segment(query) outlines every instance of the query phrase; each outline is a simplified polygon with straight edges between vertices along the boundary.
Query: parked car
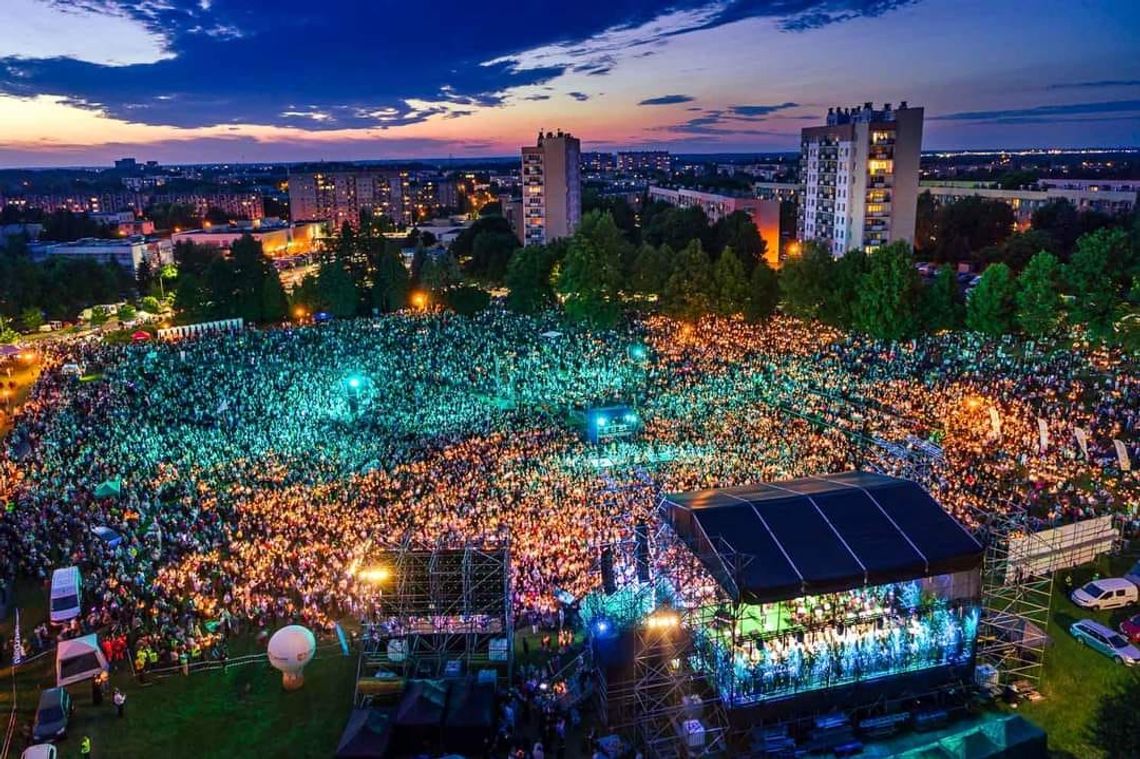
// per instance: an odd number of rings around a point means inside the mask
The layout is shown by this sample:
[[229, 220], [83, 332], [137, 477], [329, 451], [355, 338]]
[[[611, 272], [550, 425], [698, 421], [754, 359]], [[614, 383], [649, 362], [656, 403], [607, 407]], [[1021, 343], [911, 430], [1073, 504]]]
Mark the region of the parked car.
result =
[[103, 541], [109, 548], [113, 549], [119, 546], [123, 541], [123, 537], [113, 529], [104, 525], [99, 525], [91, 527], [91, 533]]
[[40, 742], [46, 742], [65, 737], [72, 708], [70, 694], [63, 688], [48, 688], [41, 692], [33, 729], [33, 740]]
[[1090, 647], [1111, 658], [1118, 663], [1127, 666], [1133, 666], [1140, 661], [1140, 650], [1128, 642], [1122, 635], [1091, 619], [1085, 619], [1077, 622], [1070, 626], [1070, 632], [1082, 645]]
[[58, 755], [56, 746], [49, 743], [39, 744], [28, 747], [21, 755], [21, 759], [57, 759]]
[[54, 570], [52, 575], [49, 606], [50, 610], [49, 619], [54, 624], [64, 624], [81, 614], [81, 582], [79, 570], [75, 565]]
[[1084, 608], [1103, 610], [1121, 608], [1136, 603], [1140, 595], [1140, 589], [1128, 579], [1122, 578], [1104, 578], [1090, 582], [1074, 591], [1071, 598], [1073, 603]]
[[1121, 623], [1120, 629], [1122, 634], [1126, 636], [1133, 644], [1140, 644], [1140, 614], [1137, 614]]

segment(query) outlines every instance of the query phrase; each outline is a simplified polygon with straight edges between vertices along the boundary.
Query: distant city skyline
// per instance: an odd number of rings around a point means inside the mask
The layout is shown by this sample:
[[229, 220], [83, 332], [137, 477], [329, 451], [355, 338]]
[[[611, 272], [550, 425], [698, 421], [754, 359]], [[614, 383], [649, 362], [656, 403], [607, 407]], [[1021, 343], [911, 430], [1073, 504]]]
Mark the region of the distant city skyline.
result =
[[539, 130], [564, 129], [582, 138], [582, 150], [657, 149], [686, 153], [797, 151], [801, 127], [822, 121], [829, 107], [908, 100], [927, 109], [923, 149], [1135, 146], [1140, 144], [1140, 5], [1124, 0], [1079, 4], [1063, 0], [938, 2], [934, 0], [706, 0], [526, 3], [500, 9], [452, 1], [401, 4], [287, 0], [102, 0], [68, 4], [52, 0], [5, 0], [0, 18], [0, 167], [107, 165], [123, 155], [169, 163], [269, 162], [507, 157], [533, 141]]

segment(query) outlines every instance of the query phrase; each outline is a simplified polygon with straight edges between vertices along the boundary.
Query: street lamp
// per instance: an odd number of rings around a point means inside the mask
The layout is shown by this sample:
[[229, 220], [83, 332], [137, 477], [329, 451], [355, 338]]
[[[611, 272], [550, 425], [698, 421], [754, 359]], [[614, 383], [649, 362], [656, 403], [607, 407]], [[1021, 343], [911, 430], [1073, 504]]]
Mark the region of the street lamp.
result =
[[411, 302], [414, 307], [422, 310], [426, 308], [428, 301], [427, 295], [425, 293], [416, 291], [418, 292], [413, 293], [411, 297]]

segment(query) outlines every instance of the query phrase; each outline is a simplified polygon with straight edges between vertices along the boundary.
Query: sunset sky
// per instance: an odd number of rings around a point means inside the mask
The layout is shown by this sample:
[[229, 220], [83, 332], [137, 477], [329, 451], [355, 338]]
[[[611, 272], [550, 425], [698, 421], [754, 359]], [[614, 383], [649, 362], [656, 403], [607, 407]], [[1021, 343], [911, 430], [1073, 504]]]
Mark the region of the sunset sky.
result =
[[818, 122], [829, 106], [906, 101], [926, 107], [925, 149], [1140, 145], [1140, 4], [1134, 0], [685, 0], [673, 3], [636, 0], [486, 3], [422, 0], [0, 0], [0, 166], [98, 165], [126, 155], [168, 163], [281, 160], [423, 158], [511, 155], [540, 129], [567, 129], [583, 139], [583, 149], [664, 148], [679, 152], [794, 150], [800, 127]]

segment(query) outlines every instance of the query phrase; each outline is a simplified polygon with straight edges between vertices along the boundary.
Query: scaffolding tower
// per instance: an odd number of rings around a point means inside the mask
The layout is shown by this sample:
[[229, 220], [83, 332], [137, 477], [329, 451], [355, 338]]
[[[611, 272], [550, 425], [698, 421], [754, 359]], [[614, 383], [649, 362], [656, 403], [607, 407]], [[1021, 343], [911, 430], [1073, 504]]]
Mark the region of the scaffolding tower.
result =
[[371, 668], [381, 667], [404, 677], [438, 678], [477, 674], [490, 670], [510, 681], [513, 668], [513, 621], [510, 588], [509, 542], [505, 541], [472, 541], [457, 547], [442, 542], [430, 547], [416, 545], [409, 537], [399, 548], [378, 553], [374, 560], [386, 570], [386, 579], [380, 583], [378, 603], [373, 618], [364, 625], [362, 662]]
[[1053, 591], [1053, 573], [1028, 560], [1032, 556], [1056, 553], [1055, 532], [1034, 530], [1026, 508], [1007, 503], [1007, 511], [975, 512], [982, 521], [976, 536], [985, 547], [982, 577], [982, 616], [979, 626], [977, 656], [979, 663], [995, 667], [1000, 685], [1007, 686], [1026, 679], [1036, 689], [1042, 677]]

